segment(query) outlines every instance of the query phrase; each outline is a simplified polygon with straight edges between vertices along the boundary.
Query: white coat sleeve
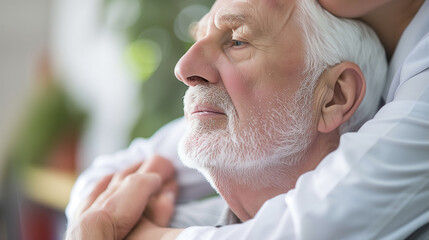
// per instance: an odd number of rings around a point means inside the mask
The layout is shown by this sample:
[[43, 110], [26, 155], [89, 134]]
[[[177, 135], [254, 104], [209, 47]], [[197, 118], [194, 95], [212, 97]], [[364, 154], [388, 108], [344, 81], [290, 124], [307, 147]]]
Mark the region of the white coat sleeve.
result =
[[178, 236], [177, 240], [224, 240], [228, 239], [241, 240], [256, 240], [293, 239], [308, 240], [317, 239], [321, 240], [340, 239], [404, 239], [421, 226], [429, 221], [429, 56], [429, 38], [419, 45], [404, 64], [400, 73], [401, 80], [392, 101], [386, 105], [356, 133], [344, 134], [341, 138], [339, 148], [327, 156], [316, 169], [301, 176], [295, 188], [286, 194], [280, 195], [266, 202], [254, 218], [244, 223], [219, 228], [211, 227], [195, 227], [187, 228]]
[[66, 210], [66, 215], [69, 223], [73, 220], [73, 215], [76, 211], [82, 201], [87, 198], [96, 184], [102, 177], [125, 168], [135, 163], [155, 154], [161, 155], [172, 162], [176, 169], [177, 178], [179, 185], [180, 194], [178, 200], [179, 203], [199, 199], [215, 192], [210, 185], [200, 173], [195, 170], [185, 167], [179, 159], [177, 151], [177, 145], [185, 130], [186, 125], [184, 119], [180, 118], [166, 125], [157, 132], [149, 139], [140, 138], [133, 141], [128, 149], [109, 155], [103, 156], [96, 158], [89, 168], [84, 171], [78, 178], [72, 189], [70, 200]]

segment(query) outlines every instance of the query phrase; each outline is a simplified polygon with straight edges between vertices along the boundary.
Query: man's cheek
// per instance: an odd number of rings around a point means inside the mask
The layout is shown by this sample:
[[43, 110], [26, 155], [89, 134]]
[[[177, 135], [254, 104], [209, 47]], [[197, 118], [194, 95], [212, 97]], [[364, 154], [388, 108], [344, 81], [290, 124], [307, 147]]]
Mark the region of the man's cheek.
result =
[[[226, 90], [231, 98], [235, 108], [239, 108], [246, 107], [243, 105], [249, 105], [255, 99], [254, 88], [258, 84], [255, 80], [257, 76], [252, 76], [251, 71], [246, 67], [240, 67], [229, 65], [225, 65], [220, 73], [222, 80], [224, 86]], [[240, 113], [240, 109], [236, 110]]]

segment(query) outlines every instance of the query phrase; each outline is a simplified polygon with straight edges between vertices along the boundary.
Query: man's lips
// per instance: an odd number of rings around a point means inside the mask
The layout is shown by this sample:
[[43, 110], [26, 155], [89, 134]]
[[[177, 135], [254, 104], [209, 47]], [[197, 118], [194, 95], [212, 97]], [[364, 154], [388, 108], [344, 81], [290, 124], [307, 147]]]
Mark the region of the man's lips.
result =
[[216, 107], [208, 105], [197, 105], [192, 108], [191, 107], [190, 115], [227, 115], [222, 110]]

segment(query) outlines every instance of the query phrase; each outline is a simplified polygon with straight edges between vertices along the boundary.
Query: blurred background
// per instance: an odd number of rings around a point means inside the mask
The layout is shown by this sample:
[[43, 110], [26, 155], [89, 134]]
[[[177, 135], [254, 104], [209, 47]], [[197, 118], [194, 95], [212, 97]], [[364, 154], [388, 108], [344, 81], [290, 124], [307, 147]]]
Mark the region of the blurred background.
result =
[[89, 165], [96, 156], [112, 153], [126, 147], [135, 137], [149, 137], [162, 125], [182, 115], [182, 97], [186, 87], [174, 78], [173, 68], [180, 57], [193, 43], [188, 34], [188, 26], [208, 12], [214, 0], [53, 0], [0, 0], [0, 239], [62, 239], [66, 226], [64, 212], [72, 185], [79, 173]]

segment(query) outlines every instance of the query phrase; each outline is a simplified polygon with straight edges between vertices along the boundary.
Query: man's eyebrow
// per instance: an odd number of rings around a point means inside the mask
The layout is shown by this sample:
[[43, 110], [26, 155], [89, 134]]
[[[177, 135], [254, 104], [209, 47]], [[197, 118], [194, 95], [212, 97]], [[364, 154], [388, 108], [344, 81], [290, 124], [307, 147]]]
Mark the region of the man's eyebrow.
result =
[[[221, 12], [215, 15], [215, 25], [218, 26], [225, 26], [229, 28], [235, 29], [241, 26], [246, 25], [251, 29], [256, 28], [256, 23], [251, 15], [242, 13], [232, 12]], [[198, 36], [198, 32], [204, 28], [206, 27], [205, 23], [200, 21], [194, 23], [190, 25], [189, 32], [195, 41], [196, 40]]]
[[215, 23], [217, 26], [221, 25], [225, 25], [232, 28], [236, 28], [240, 26], [245, 24], [249, 24], [250, 19], [249, 19], [248, 15], [241, 13], [222, 12], [222, 13], [217, 14], [215, 18]]
[[260, 21], [251, 14], [253, 12], [244, 10], [245, 11], [231, 12], [226, 12], [218, 13], [215, 17], [215, 25], [221, 28], [226, 27], [235, 30], [243, 26], [245, 30], [242, 29], [241, 35], [247, 37], [256, 36], [260, 36], [263, 31], [263, 26]]

